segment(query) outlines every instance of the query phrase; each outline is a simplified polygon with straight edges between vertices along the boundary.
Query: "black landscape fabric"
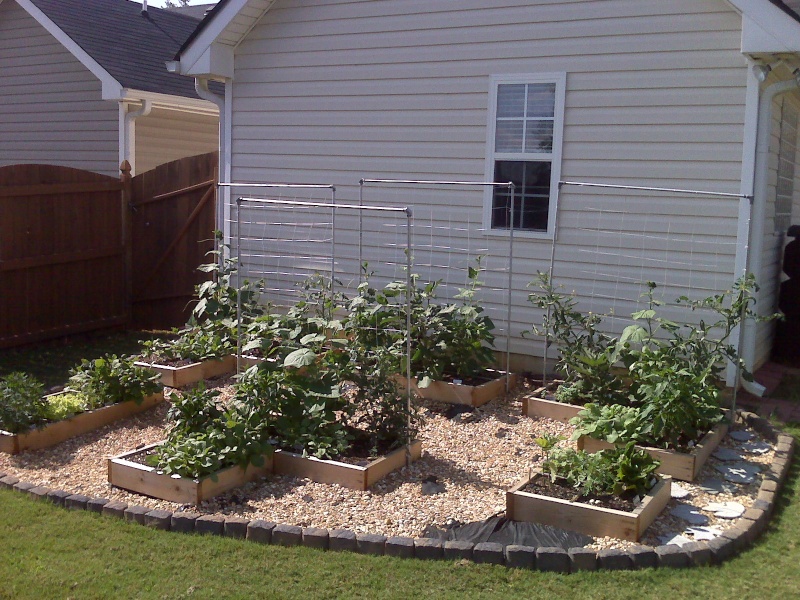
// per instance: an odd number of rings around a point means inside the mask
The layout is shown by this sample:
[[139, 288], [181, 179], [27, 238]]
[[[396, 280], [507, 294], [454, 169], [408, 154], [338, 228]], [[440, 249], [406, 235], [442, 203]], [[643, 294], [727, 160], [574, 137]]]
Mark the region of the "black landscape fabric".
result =
[[473, 543], [486, 542], [494, 542], [506, 545], [523, 545], [537, 547], [560, 547], [566, 549], [585, 546], [593, 541], [591, 537], [578, 533], [546, 525], [532, 523], [511, 521], [501, 517], [493, 517], [483, 521], [464, 524], [458, 523], [444, 529], [430, 526], [424, 532], [423, 536], [447, 541], [452, 540], [464, 541]]

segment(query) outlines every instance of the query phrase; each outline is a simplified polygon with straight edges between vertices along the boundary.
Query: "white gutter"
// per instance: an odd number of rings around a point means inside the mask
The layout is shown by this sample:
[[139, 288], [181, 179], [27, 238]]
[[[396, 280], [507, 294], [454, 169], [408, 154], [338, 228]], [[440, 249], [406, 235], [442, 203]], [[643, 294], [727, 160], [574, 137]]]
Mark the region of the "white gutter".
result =
[[[776, 83], [763, 90], [759, 104], [757, 131], [755, 166], [754, 197], [751, 213], [751, 222], [749, 240], [750, 253], [748, 270], [755, 276], [756, 282], [760, 283], [762, 275], [762, 261], [769, 175], [769, 159], [773, 112], [773, 101], [779, 96], [800, 89], [797, 70], [793, 79]], [[756, 349], [756, 323], [750, 319], [744, 325], [742, 345], [740, 353], [746, 364], [752, 367], [755, 363]], [[744, 382], [743, 387], [749, 392], [763, 397], [764, 387], [756, 383]]]
[[[218, 175], [219, 181], [226, 181], [226, 173], [224, 168], [227, 149], [227, 142], [225, 133], [227, 128], [227, 114], [225, 109], [226, 104], [224, 99], [210, 91], [208, 87], [208, 79], [204, 78], [195, 78], [195, 89], [199, 97], [203, 99], [215, 103], [219, 110], [219, 156]], [[225, 231], [226, 225], [225, 212], [225, 207], [227, 203], [224, 194], [220, 194], [221, 188], [218, 187], [216, 213], [216, 224], [215, 229]], [[223, 239], [227, 240], [229, 238], [225, 237]]]
[[131, 167], [131, 174], [136, 175], [135, 152], [135, 130], [134, 121], [139, 117], [149, 115], [152, 109], [152, 101], [143, 99], [141, 108], [135, 111], [126, 113], [124, 118], [123, 135], [124, 139], [123, 150], [123, 160], [127, 160]]

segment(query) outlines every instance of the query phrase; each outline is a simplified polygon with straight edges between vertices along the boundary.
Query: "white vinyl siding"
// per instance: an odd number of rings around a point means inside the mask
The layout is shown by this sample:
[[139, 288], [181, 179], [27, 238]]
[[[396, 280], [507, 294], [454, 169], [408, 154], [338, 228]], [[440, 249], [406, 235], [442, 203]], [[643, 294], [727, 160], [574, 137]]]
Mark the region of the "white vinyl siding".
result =
[[[232, 107], [232, 180], [239, 181], [293, 182], [334, 184], [341, 202], [358, 200], [358, 180], [365, 177], [464, 180], [479, 181], [485, 177], [490, 77], [495, 74], [567, 73], [561, 178], [571, 180], [739, 192], [747, 63], [740, 53], [741, 19], [724, 0], [601, 0], [573, 1], [487, 0], [347, 0], [279, 0], [236, 49]], [[582, 309], [607, 311], [613, 294], [618, 315], [635, 310], [642, 278], [666, 279], [677, 286], [690, 284], [696, 297], [727, 289], [733, 279], [738, 213], [738, 200], [680, 196], [652, 198], [564, 188], [560, 196], [555, 268], [557, 282], [578, 293]], [[447, 244], [457, 249], [484, 235], [481, 245], [501, 256], [504, 241], [480, 232], [485, 202], [483, 189], [405, 195], [371, 191], [368, 202], [413, 204], [416, 214], [437, 219], [449, 228]], [[512, 335], [514, 351], [536, 353], [539, 345], [518, 337], [533, 319], [525, 285], [549, 265], [550, 239], [519, 239], [515, 251]], [[605, 210], [626, 213], [612, 225], [632, 234], [661, 223], [670, 228], [671, 243], [654, 239], [645, 251], [659, 271], [644, 270], [640, 261], [618, 264], [627, 244], [625, 236], [599, 242], [584, 233], [589, 199]], [[610, 284], [597, 275], [607, 266], [620, 272], [620, 284]], [[489, 298], [496, 314], [503, 314], [503, 293]], [[443, 250], [438, 264], [446, 265], [452, 256]], [[431, 275], [444, 276], [445, 268]]]
[[148, 117], [140, 117], [135, 120], [136, 165], [137, 174], [150, 170], [161, 164], [182, 158], [218, 150], [219, 128], [219, 121], [217, 116], [202, 115], [173, 110], [153, 109]]
[[83, 65], [14, 1], [6, 0], [0, 4], [0, 166], [24, 163], [52, 164], [88, 170], [118, 177], [118, 104], [101, 101], [101, 83]]

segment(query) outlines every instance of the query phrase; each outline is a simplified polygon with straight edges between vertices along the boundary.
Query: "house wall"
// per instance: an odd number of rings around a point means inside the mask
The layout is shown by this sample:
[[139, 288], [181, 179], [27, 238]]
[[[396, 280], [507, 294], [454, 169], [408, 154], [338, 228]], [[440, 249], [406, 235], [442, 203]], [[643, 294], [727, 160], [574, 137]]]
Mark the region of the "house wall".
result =
[[[747, 63], [740, 52], [741, 18], [722, 0], [635, 0], [584, 1], [476, 0], [405, 1], [279, 0], [236, 50], [232, 130], [232, 181], [301, 182], [337, 185], [337, 201], [356, 201], [361, 177], [432, 179], [481, 181], [485, 178], [489, 79], [492, 74], [567, 72], [562, 179], [739, 193]], [[687, 195], [611, 193], [564, 187], [560, 199], [553, 279], [578, 295], [581, 309], [626, 315], [635, 310], [645, 280], [656, 280], [668, 299], [684, 293], [699, 298], [728, 288], [733, 278], [739, 200]], [[483, 297], [494, 319], [505, 322], [504, 261], [508, 253], [508, 236], [482, 230], [484, 194], [481, 190], [396, 190], [369, 188], [364, 200], [371, 204], [410, 205], [415, 208], [415, 246], [415, 259], [430, 265], [422, 276], [449, 278], [448, 272], [481, 252], [490, 253], [499, 267]], [[528, 305], [526, 284], [549, 265], [552, 240], [519, 235], [515, 241], [511, 332], [514, 352], [536, 354], [541, 344], [519, 335], [540, 317]], [[336, 237], [351, 250], [357, 233], [344, 231]], [[620, 233], [600, 234], [597, 225]], [[364, 256], [383, 257], [375, 247]], [[358, 269], [342, 260], [337, 267]], [[628, 323], [612, 320], [615, 330]]]
[[219, 150], [219, 118], [215, 115], [205, 115], [173, 110], [153, 109], [148, 117], [139, 117], [135, 122], [136, 160], [136, 173], [142, 173], [152, 169], [161, 164], [189, 156], [215, 151]]
[[118, 109], [117, 104], [101, 101], [101, 83], [51, 35], [12, 0], [0, 2], [0, 166], [22, 163], [46, 163], [88, 170], [118, 177]]

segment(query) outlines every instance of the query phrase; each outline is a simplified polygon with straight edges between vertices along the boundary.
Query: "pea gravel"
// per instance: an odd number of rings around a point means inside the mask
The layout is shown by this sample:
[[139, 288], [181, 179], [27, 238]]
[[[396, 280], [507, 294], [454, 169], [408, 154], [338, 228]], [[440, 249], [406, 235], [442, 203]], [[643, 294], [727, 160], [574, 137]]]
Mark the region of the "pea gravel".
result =
[[[196, 512], [265, 520], [296, 526], [351, 530], [360, 533], [418, 537], [430, 525], [441, 527], [454, 521], [465, 522], [479, 521], [505, 512], [505, 491], [529, 472], [542, 459], [540, 450], [533, 440], [546, 434], [570, 438], [572, 427], [552, 420], [522, 417], [521, 398], [533, 388], [523, 383], [508, 400], [499, 397], [473, 412], [447, 418], [448, 405], [427, 401], [418, 403], [424, 419], [419, 437], [424, 445], [422, 459], [390, 475], [365, 492], [284, 476], [275, 476], [245, 485], [197, 506]], [[167, 409], [166, 403], [144, 413], [65, 442], [55, 447], [13, 456], [0, 454], [0, 470], [36, 485], [158, 509], [173, 511], [190, 507], [114, 489], [107, 481], [107, 458], [164, 439]], [[680, 482], [691, 494], [686, 500], [673, 500], [658, 520], [648, 529], [642, 543], [658, 546], [660, 537], [682, 534], [688, 525], [668, 513], [680, 501], [703, 507], [712, 502], [737, 501], [749, 508], [758, 494], [759, 476], [753, 485], [739, 487], [737, 494], [706, 495], [697, 485]], [[609, 538], [596, 539], [593, 548], [628, 547], [629, 543]], [[208, 382], [229, 396], [231, 378], [221, 378]], [[736, 520], [717, 519], [709, 513], [710, 524], [723, 529], [736, 525]], [[753, 456], [746, 459], [768, 465], [774, 452]], [[713, 477], [715, 459], [711, 459], [701, 477]], [[422, 485], [433, 478], [438, 486]], [[726, 438], [726, 446], [736, 443]]]

